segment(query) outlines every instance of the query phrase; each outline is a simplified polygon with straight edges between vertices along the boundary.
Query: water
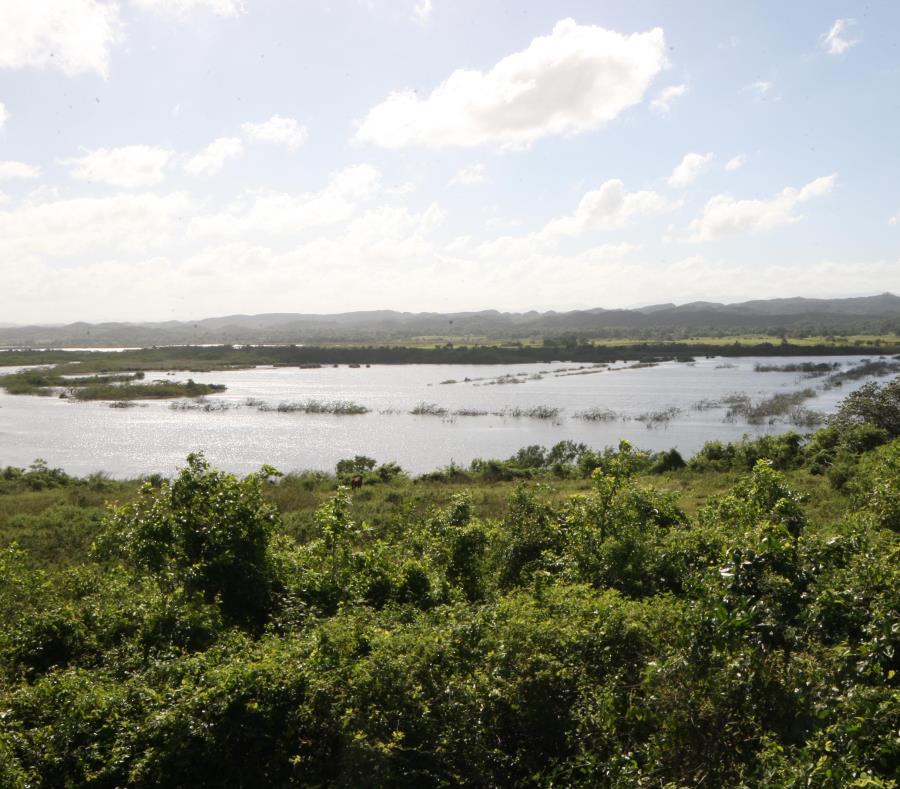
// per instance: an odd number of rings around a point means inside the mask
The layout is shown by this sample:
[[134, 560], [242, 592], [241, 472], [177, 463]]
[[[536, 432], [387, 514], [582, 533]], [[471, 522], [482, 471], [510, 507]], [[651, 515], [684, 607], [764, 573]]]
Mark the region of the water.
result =
[[[372, 409], [369, 414], [348, 416], [264, 412], [245, 406], [221, 412], [175, 411], [164, 401], [142, 403], [138, 408], [118, 409], [101, 402], [75, 403], [57, 398], [13, 396], [0, 392], [0, 465], [26, 466], [38, 457], [77, 475], [101, 470], [121, 478], [156, 472], [171, 474], [191, 451], [203, 450], [214, 465], [245, 474], [266, 462], [284, 471], [307, 469], [332, 470], [338, 459], [360, 454], [395, 462], [417, 474], [454, 462], [466, 465], [475, 457], [507, 457], [531, 443], [548, 446], [566, 438], [600, 448], [626, 438], [642, 449], [659, 450], [675, 447], [687, 457], [711, 439], [738, 440], [743, 436], [796, 429], [787, 424], [752, 426], [744, 422], [725, 422], [725, 408], [700, 411], [691, 408], [699, 401], [739, 393], [749, 394], [755, 401], [777, 394], [814, 386], [819, 394], [804, 405], [830, 413], [846, 395], [866, 381], [846, 382], [843, 387], [822, 391], [822, 378], [808, 378], [796, 373], [755, 373], [755, 363], [843, 362], [842, 370], [864, 357], [847, 357], [699, 359], [693, 364], [669, 362], [638, 369], [611, 369], [584, 375], [564, 375], [552, 372], [577, 366], [569, 363], [502, 365], [420, 365], [323, 368], [319, 369], [269, 368], [199, 374], [179, 373], [167, 380], [185, 380], [189, 375], [199, 382], [226, 383], [229, 391], [207, 399], [239, 404], [251, 397], [272, 404], [309, 399], [354, 401]], [[423, 400], [451, 410], [474, 408], [495, 411], [544, 405], [562, 410], [557, 420], [486, 416], [446, 418], [409, 415], [410, 410]], [[487, 385], [485, 381], [441, 385], [442, 380], [482, 379], [521, 373], [544, 376], [521, 384]], [[621, 417], [615, 421], [595, 423], [574, 418], [576, 412], [595, 407], [614, 410]], [[682, 409], [667, 425], [648, 428], [636, 416], [669, 408]], [[163, 373], [147, 373], [146, 380], [168, 377]]]

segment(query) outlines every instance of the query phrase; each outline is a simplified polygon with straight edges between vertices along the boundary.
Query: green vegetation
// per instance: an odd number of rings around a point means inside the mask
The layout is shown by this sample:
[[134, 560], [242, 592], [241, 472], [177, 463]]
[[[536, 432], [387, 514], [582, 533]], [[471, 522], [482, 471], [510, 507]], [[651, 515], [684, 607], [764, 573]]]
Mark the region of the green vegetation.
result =
[[770, 364], [761, 364], [757, 363], [754, 367], [755, 372], [800, 372], [805, 373], [811, 376], [816, 375], [822, 375], [838, 369], [840, 365], [837, 363], [822, 363], [804, 362], [802, 363]]
[[167, 399], [183, 397], [193, 398], [224, 391], [226, 387], [220, 384], [209, 384], [197, 383], [190, 379], [185, 382], [155, 382], [139, 385], [120, 385], [99, 383], [80, 386], [67, 391], [68, 396], [80, 401], [95, 400], [125, 401], [149, 399]]
[[274, 411], [280, 413], [298, 413], [344, 415], [358, 415], [368, 413], [369, 409], [365, 406], [351, 401], [342, 400], [328, 401], [322, 401], [314, 399], [309, 399], [299, 402], [283, 402], [273, 407], [263, 403], [257, 403], [256, 408], [260, 411]]
[[181, 397], [198, 397], [226, 390], [224, 385], [195, 383], [191, 378], [185, 382], [167, 381], [154, 381], [146, 384], [135, 383], [144, 379], [144, 372], [124, 374], [100, 374], [88, 376], [76, 376], [66, 375], [58, 369], [42, 368], [23, 370], [0, 377], [0, 386], [10, 394], [46, 396], [56, 395], [81, 401], [95, 400], [126, 401], [149, 399], [165, 399]]
[[[147, 348], [122, 352], [50, 351], [10, 351], [0, 353], [0, 365], [57, 365], [55, 372], [66, 374], [183, 370], [198, 372], [246, 368], [258, 365], [295, 366], [315, 375], [315, 368], [337, 364], [492, 364], [567, 361], [585, 364], [597, 364], [628, 360], [650, 363], [673, 359], [687, 361], [699, 356], [750, 356], [787, 357], [801, 355], [900, 354], [900, 339], [893, 336], [878, 337], [810, 338], [774, 343], [771, 337], [728, 337], [722, 336], [671, 341], [626, 339], [611, 341], [601, 339], [526, 343], [518, 341], [504, 342], [477, 338], [439, 344], [408, 342], [396, 345], [250, 346], [196, 346]], [[582, 370], [580, 374], [600, 371]]]
[[[99, 475], [77, 480], [41, 462], [0, 475], [0, 699], [0, 785], [12, 787], [401, 786], [896, 787], [900, 764], [898, 662], [900, 628], [900, 388], [900, 378], [884, 386], [870, 385], [848, 396], [830, 424], [807, 439], [796, 433], [731, 444], [711, 443], [686, 463], [676, 451], [649, 455], [626, 444], [600, 452], [572, 442], [524, 448], [507, 460], [481, 460], [410, 479], [397, 465], [359, 456], [339, 462], [334, 474], [280, 474], [267, 466], [243, 479], [214, 469], [197, 453], [172, 481], [116, 482]], [[341, 482], [363, 483], [352, 497]]]
[[793, 392], [776, 394], [753, 405], [748, 398], [740, 400], [736, 399], [732, 400], [728, 412], [728, 418], [743, 417], [751, 424], [772, 423], [776, 417], [788, 415], [797, 409], [806, 400], [816, 396], [816, 391], [810, 387]]

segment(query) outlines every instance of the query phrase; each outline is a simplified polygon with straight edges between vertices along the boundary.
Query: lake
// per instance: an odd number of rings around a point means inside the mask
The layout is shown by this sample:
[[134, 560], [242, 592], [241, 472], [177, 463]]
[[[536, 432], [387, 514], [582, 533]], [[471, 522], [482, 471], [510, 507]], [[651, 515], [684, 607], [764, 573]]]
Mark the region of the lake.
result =
[[[751, 425], [741, 418], [726, 422], [727, 407], [710, 403], [740, 392], [755, 401], [812, 386], [817, 394], [803, 405], [828, 414], [851, 391], [871, 379], [848, 381], [838, 388], [824, 389], [825, 378], [790, 372], [756, 372], [755, 366], [805, 362], [840, 364], [842, 371], [867, 357], [701, 358], [692, 363], [665, 362], [655, 366], [614, 365], [599, 367], [566, 363], [501, 365], [411, 365], [307, 369], [266, 367], [204, 374], [147, 373], [146, 382], [156, 378], [226, 384], [229, 390], [206, 400], [221, 411], [174, 410], [168, 401], [150, 401], [131, 408], [112, 408], [105, 402], [74, 403], [64, 399], [16, 396], [0, 392], [0, 465], [26, 466], [38, 457], [75, 475], [103, 471], [120, 478], [158, 472], [170, 475], [192, 451], [203, 450], [214, 465], [243, 474], [268, 463], [284, 471], [308, 469], [332, 470], [339, 459], [363, 453], [382, 462], [393, 460], [416, 474], [455, 462], [466, 466], [473, 458], [506, 458], [525, 445], [549, 445], [568, 438], [599, 449], [625, 438], [648, 451], [676, 447], [686, 458], [711, 439], [729, 440], [798, 428], [779, 420], [773, 424]], [[306, 400], [351, 401], [369, 408], [369, 413], [357, 415], [279, 413], [276, 405]], [[588, 421], [577, 416], [588, 409], [612, 410], [616, 417], [608, 421]], [[555, 417], [540, 419], [512, 415], [540, 407], [559, 410]], [[422, 402], [448, 410], [445, 416], [409, 414]], [[458, 410], [489, 412], [479, 416], [453, 416]], [[639, 420], [668, 409], [670, 413], [650, 422]]]

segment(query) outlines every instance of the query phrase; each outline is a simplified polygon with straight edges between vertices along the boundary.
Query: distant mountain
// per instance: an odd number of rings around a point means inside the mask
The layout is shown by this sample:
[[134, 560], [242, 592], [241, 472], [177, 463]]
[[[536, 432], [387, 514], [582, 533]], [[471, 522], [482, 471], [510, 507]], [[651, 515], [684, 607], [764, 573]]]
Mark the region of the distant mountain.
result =
[[654, 338], [672, 334], [754, 331], [806, 331], [820, 334], [835, 333], [900, 331], [900, 297], [885, 292], [877, 296], [839, 299], [784, 298], [727, 304], [699, 301], [678, 306], [668, 303], [627, 310], [596, 308], [588, 310], [508, 313], [491, 310], [451, 313], [415, 313], [380, 310], [332, 314], [272, 313], [256, 315], [233, 315], [196, 320], [147, 323], [78, 323], [48, 326], [0, 326], [0, 346], [15, 347], [73, 346], [139, 346], [176, 344], [370, 342], [402, 341], [420, 337], [443, 339], [486, 337], [508, 340], [571, 334], [586, 337], [621, 336]]

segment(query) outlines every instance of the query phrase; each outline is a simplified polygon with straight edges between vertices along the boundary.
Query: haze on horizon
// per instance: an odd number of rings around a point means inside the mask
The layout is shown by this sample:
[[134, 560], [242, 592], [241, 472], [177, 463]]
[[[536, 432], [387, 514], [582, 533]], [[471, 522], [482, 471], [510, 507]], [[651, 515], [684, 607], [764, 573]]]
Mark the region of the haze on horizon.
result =
[[75, 321], [145, 321], [278, 312], [549, 310], [784, 297], [841, 297], [900, 291], [900, 104], [900, 57], [897, 46], [900, 9], [895, 3], [800, 2], [792, 4], [626, 3], [409, 0], [344, 0], [314, 5], [275, 0], [0, 0], [0, 323], [36, 324]]

